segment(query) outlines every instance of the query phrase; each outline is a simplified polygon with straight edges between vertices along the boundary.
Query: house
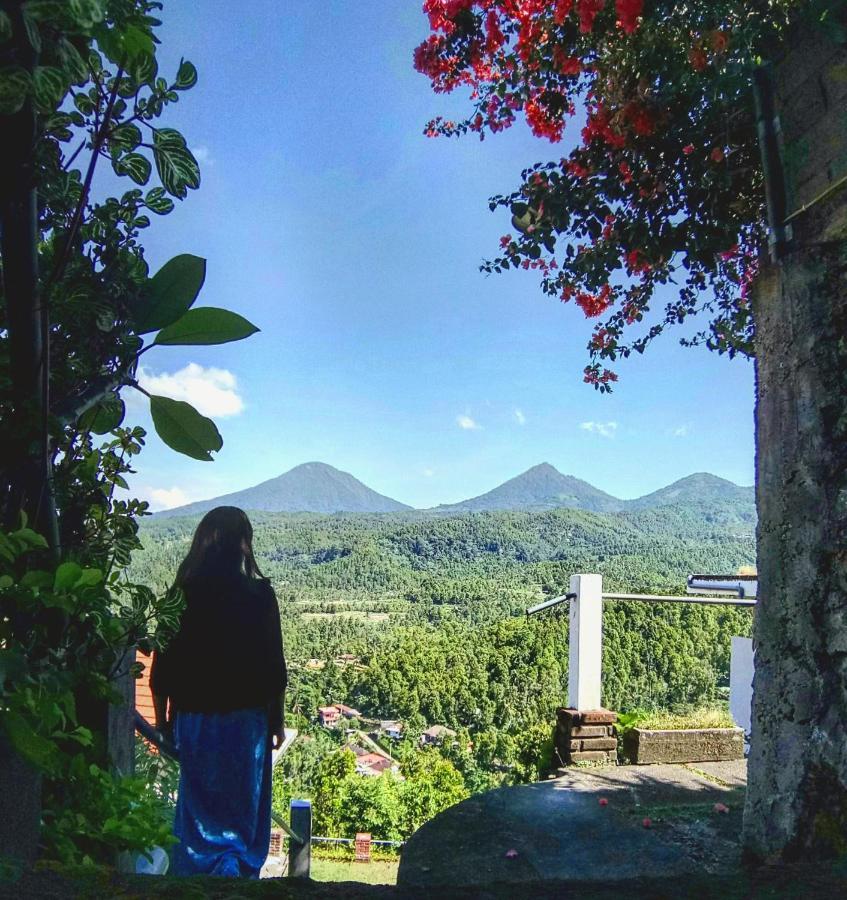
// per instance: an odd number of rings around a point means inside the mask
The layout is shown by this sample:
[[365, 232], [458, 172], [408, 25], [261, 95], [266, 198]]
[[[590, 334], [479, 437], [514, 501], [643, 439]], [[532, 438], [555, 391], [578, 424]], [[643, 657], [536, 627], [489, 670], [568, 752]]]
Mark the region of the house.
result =
[[380, 731], [393, 740], [398, 740], [402, 737], [404, 726], [402, 722], [391, 720], [380, 721]]
[[456, 732], [445, 726], [436, 724], [422, 732], [420, 740], [423, 746], [436, 746], [442, 744], [447, 738], [456, 738]]
[[318, 716], [320, 725], [324, 727], [335, 727], [340, 719], [341, 714], [335, 706], [326, 706], [318, 708]]
[[360, 711], [341, 703], [332, 704], [341, 715], [348, 719], [353, 718], [361, 718], [362, 715]]
[[394, 769], [394, 764], [392, 760], [380, 754], [369, 752], [356, 757], [356, 773], [363, 776], [378, 776], [384, 771]]

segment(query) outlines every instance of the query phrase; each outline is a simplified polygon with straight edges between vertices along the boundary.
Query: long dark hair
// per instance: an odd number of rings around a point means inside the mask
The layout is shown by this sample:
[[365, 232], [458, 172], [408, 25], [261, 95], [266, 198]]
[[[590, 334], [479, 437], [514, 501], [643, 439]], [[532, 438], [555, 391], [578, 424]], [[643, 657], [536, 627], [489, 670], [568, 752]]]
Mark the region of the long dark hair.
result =
[[252, 546], [253, 530], [249, 519], [242, 509], [231, 506], [220, 506], [209, 511], [198, 524], [188, 553], [177, 571], [176, 586], [182, 588], [192, 581], [205, 575], [235, 575], [242, 573], [251, 578], [264, 578], [255, 560]]

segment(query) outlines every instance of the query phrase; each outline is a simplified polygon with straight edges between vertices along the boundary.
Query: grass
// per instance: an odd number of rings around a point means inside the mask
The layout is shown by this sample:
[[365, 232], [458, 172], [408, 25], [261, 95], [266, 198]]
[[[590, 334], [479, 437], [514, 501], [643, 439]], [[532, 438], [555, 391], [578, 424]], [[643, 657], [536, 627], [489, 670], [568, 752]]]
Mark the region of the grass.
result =
[[730, 728], [737, 727], [728, 711], [720, 709], [706, 707], [692, 710], [684, 713], [658, 712], [649, 713], [636, 721], [636, 727], [648, 730], [672, 730], [718, 728]]
[[364, 863], [347, 860], [338, 860], [322, 859], [313, 857], [311, 864], [311, 877], [314, 881], [329, 882], [355, 881], [370, 884], [396, 884], [399, 861], [380, 861], [374, 860], [368, 863]]

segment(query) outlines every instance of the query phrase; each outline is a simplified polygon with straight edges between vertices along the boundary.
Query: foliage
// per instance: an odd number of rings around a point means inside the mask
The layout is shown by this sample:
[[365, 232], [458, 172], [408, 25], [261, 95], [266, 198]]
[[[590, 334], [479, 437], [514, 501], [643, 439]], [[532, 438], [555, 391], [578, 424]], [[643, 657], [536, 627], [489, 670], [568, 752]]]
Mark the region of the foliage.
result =
[[[226, 310], [192, 308], [205, 278], [205, 260], [178, 254], [150, 278], [141, 238], [153, 215], [166, 215], [200, 183], [200, 171], [183, 135], [159, 121], [198, 79], [194, 65], [182, 59], [172, 79], [159, 74], [156, 53], [159, 3], [148, 0], [89, 0], [67, 3], [33, 0], [26, 3], [0, 3], [0, 128], [4, 136], [4, 161], [0, 173], [4, 242], [0, 276], [0, 470], [3, 523], [14, 523], [23, 509], [37, 510], [43, 537], [24, 526], [0, 532], [0, 727], [17, 751], [45, 773], [43, 839], [48, 856], [113, 862], [113, 851], [163, 843], [161, 806], [140, 782], [111, 775], [104, 732], [107, 705], [115, 699], [113, 679], [126, 669], [123, 652], [136, 645], [148, 651], [162, 642], [177, 621], [181, 598], [126, 579], [125, 569], [139, 544], [137, 518], [147, 513], [147, 503], [116, 498], [145, 442], [144, 430], [124, 425], [123, 387], [136, 387], [140, 356], [157, 345], [219, 344], [249, 336], [256, 326]], [[166, 444], [196, 458], [211, 459], [222, 443], [214, 423], [186, 404], [151, 396], [154, 426]], [[134, 184], [118, 196], [95, 197], [92, 187], [103, 166]], [[22, 260], [32, 250], [37, 284], [21, 277]], [[30, 230], [25, 212], [31, 199], [37, 203], [37, 218]], [[22, 376], [37, 370], [41, 381], [35, 392]]]
[[[582, 119], [581, 139], [560, 159], [527, 167], [517, 191], [492, 198], [489, 207], [509, 209], [516, 236], [503, 235], [498, 256], [481, 267], [488, 273], [517, 268], [537, 270], [545, 294], [578, 304], [588, 318], [608, 316], [593, 332], [584, 380], [606, 392], [618, 376], [600, 363], [639, 352], [667, 328], [702, 313], [709, 317], [708, 325], [683, 343], [703, 343], [722, 352], [752, 354], [753, 321], [747, 294], [766, 235], [763, 186], [751, 89], [753, 68], [779, 55], [791, 26], [802, 16], [834, 29], [838, 24], [834, 3], [791, 0], [695, 0], [686, 4], [655, 0], [425, 0], [432, 33], [415, 51], [415, 67], [430, 78], [436, 93], [467, 87], [471, 93], [471, 113], [459, 122], [435, 118], [426, 127], [428, 136], [495, 133], [514, 124], [520, 113], [533, 133], [554, 143], [561, 141], [569, 117]], [[650, 311], [665, 284], [678, 286], [659, 316]]]

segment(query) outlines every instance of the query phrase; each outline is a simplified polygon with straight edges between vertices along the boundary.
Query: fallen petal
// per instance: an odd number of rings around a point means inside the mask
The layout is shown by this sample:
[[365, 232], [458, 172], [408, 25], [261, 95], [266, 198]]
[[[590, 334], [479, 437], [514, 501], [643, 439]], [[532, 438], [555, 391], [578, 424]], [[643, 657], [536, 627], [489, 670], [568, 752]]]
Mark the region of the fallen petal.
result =
[[513, 848], [510, 849], [505, 852], [505, 857], [511, 859], [515, 858], [519, 855], [517, 850]]

